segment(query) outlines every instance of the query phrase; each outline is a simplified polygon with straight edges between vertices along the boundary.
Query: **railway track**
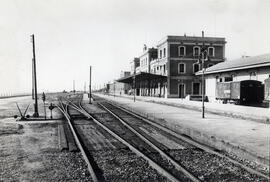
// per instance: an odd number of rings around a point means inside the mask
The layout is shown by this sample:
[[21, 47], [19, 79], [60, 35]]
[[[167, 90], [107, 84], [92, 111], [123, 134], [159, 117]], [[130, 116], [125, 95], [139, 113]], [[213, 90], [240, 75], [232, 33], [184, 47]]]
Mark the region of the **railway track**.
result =
[[120, 124], [118, 119], [112, 117], [106, 120], [106, 116], [98, 119], [87, 112], [83, 107], [73, 104], [73, 108], [82, 113], [90, 118], [105, 130], [118, 140], [125, 144], [129, 149], [148, 162], [151, 167], [155, 169], [161, 174], [171, 181], [194, 181], [199, 182], [197, 181], [201, 181], [195, 177], [190, 173], [189, 173], [179, 165], [173, 162], [173, 160], [169, 158], [169, 156], [166, 157], [166, 154], [161, 154], [157, 147], [141, 137], [138, 137], [138, 133], [136, 131], [132, 131], [131, 128], [128, 128], [127, 125]]
[[[215, 151], [215, 149], [207, 147], [188, 138], [184, 137], [153, 122], [149, 120], [130, 112], [124, 108], [121, 108], [111, 104], [105, 102], [101, 105], [107, 110], [117, 117], [118, 117], [131, 126], [137, 131], [142, 133], [144, 135], [149, 135], [150, 131], [147, 132], [147, 128], [157, 128], [154, 130], [160, 130], [166, 132], [166, 136], [170, 138], [174, 138], [183, 142], [195, 146], [188, 149], [180, 150], [177, 151], [163, 150], [174, 159], [181, 158], [183, 159], [177, 160], [180, 163], [189, 171], [194, 171], [194, 176], [198, 177], [201, 181], [218, 181], [222, 179], [232, 181], [269, 181], [269, 176], [259, 171], [257, 171], [219, 152]], [[154, 143], [157, 143], [157, 147], [160, 143], [157, 140], [148, 136]], [[204, 168], [204, 170], [196, 170], [200, 168]], [[223, 164], [221, 166], [216, 164]]]
[[[132, 162], [136, 162], [136, 164], [141, 164], [144, 166], [138, 168], [146, 169], [146, 175], [149, 175], [150, 178], [143, 177], [144, 180], [141, 180], [141, 178], [133, 177], [128, 177], [128, 179], [113, 179], [113, 177], [105, 178], [97, 170], [95, 165], [95, 161], [93, 161], [93, 158], [89, 155], [89, 151], [85, 145], [86, 143], [81, 135], [78, 130], [78, 125], [82, 125], [82, 122], [88, 123], [93, 120], [88, 118], [84, 118], [80, 113], [85, 115], [84, 111], [77, 106], [77, 105], [70, 101], [66, 101], [66, 103], [61, 103], [60, 109], [64, 112], [66, 117], [69, 122], [73, 132], [75, 136], [76, 142], [80, 147], [79, 147], [82, 152], [87, 164], [88, 164], [90, 173], [93, 178], [94, 176], [95, 181], [130, 181], [131, 178], [133, 182], [134, 181], [180, 181], [175, 179], [171, 176], [166, 175], [166, 171], [162, 171], [163, 176], [158, 173], [151, 168], [145, 166], [148, 166], [148, 162], [152, 165], [151, 161], [147, 161], [142, 161], [142, 159], [137, 157], [138, 155], [145, 159], [143, 154], [139, 152], [133, 147], [128, 144], [128, 143], [112, 132], [101, 127], [99, 130], [103, 129], [111, 135], [110, 137], [115, 137], [115, 138], [125, 144], [121, 147], [125, 150], [124, 152], [120, 150], [115, 150], [115, 152], [109, 154], [116, 156], [118, 152], [122, 154], [125, 153], [129, 154], [127, 160], [130, 160], [132, 164]], [[163, 169], [159, 169], [157, 165], [154, 169], [158, 169], [159, 173]], [[80, 118], [79, 124], [76, 118]], [[137, 175], [143, 175], [144, 171]], [[108, 160], [105, 165], [109, 165]], [[137, 166], [134, 166], [136, 171]], [[114, 171], [115, 169], [118, 167], [114, 167]], [[130, 147], [131, 151], [128, 149]], [[127, 174], [127, 176], [131, 174]], [[103, 172], [106, 173], [106, 171]]]
[[[135, 114], [131, 113], [123, 108], [117, 107], [99, 98], [95, 98], [96, 102], [90, 108], [85, 104], [82, 106], [78, 100], [68, 100], [66, 105], [62, 104], [65, 109], [66, 113], [70, 112], [71, 113], [68, 117], [83, 115], [95, 123], [100, 127], [125, 145], [139, 156], [143, 157], [149, 164], [161, 174], [171, 181], [268, 181], [269, 177], [266, 175], [245, 166], [211, 149], [175, 133], [169, 130]], [[96, 112], [97, 107], [99, 110], [103, 108], [103, 112]], [[179, 146], [175, 149], [168, 144]], [[72, 109], [68, 109], [68, 107], [72, 107]]]
[[66, 119], [70, 128], [74, 138], [77, 145], [77, 146], [81, 152], [82, 155], [86, 163], [92, 179], [92, 181], [97, 182], [99, 181], [97, 176], [90, 161], [89, 156], [87, 155], [85, 150], [71, 122], [71, 117], [69, 113], [68, 112], [68, 107], [69, 103], [64, 104], [62, 100], [59, 101], [58, 109], [62, 112]]

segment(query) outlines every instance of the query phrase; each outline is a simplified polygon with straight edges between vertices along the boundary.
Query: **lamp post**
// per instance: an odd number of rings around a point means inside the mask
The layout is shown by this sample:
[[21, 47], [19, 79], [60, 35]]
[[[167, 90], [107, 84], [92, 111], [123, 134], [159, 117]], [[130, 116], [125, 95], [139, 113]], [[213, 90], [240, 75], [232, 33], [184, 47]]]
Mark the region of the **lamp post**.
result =
[[202, 54], [202, 118], [205, 118], [205, 112], [204, 97], [204, 84], [205, 86], [204, 81], [204, 70], [205, 72], [204, 65], [204, 60], [205, 62], [204, 57], [204, 51]]
[[[201, 50], [201, 56], [200, 54], [201, 58], [202, 72], [202, 118], [205, 118], [205, 107], [204, 103], [205, 95], [204, 90], [205, 84], [204, 71], [205, 73], [204, 63], [206, 60], [208, 56], [208, 53], [204, 43], [204, 40], [203, 43]], [[202, 31], [202, 38], [204, 38], [204, 31]]]

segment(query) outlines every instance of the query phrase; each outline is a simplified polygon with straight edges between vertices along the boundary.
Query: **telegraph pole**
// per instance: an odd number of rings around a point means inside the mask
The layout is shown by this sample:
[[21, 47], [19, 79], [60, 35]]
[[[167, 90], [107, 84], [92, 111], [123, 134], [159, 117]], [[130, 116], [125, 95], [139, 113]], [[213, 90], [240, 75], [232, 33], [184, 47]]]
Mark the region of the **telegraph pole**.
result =
[[92, 74], [91, 76], [92, 72], [92, 66], [90, 66], [90, 73], [89, 77], [90, 75], [89, 82], [89, 104], [91, 104], [91, 96], [92, 98], [91, 91], [91, 81], [92, 77], [91, 79]]
[[34, 93], [35, 97], [34, 112], [33, 116], [35, 117], [39, 117], [38, 109], [37, 94], [37, 85], [36, 70], [36, 65], [35, 50], [35, 43], [34, 34], [32, 34], [31, 37], [32, 37], [33, 53], [33, 66], [34, 82], [34, 89], [35, 95]]
[[75, 80], [73, 80], [73, 91], [75, 94]]
[[35, 86], [34, 81], [34, 60], [32, 57], [32, 97], [33, 101], [35, 97], [34, 95], [35, 91], [34, 93], [34, 84]]

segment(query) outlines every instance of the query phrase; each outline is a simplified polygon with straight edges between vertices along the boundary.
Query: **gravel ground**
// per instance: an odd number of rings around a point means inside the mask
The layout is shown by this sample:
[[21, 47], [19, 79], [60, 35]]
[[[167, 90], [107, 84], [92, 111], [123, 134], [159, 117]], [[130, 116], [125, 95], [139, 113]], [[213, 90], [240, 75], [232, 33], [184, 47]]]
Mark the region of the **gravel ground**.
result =
[[[12, 116], [19, 113], [18, 112], [15, 102], [18, 102], [19, 106], [25, 108], [30, 103], [32, 103], [31, 97], [16, 97], [18, 98], [1, 99], [0, 106], [0, 181], [77, 181], [91, 181], [91, 178], [87, 169], [87, 167], [80, 153], [76, 153], [60, 152], [58, 145], [58, 125], [60, 121], [58, 120], [39, 123], [39, 121], [24, 122], [16, 121]], [[41, 114], [43, 114], [42, 109], [42, 102], [40, 102], [39, 109]], [[32, 113], [32, 108], [30, 108], [29, 113]]]
[[155, 170], [149, 166], [149, 165], [143, 158], [139, 157], [128, 149], [128, 148], [105, 131], [100, 127], [93, 123], [93, 121], [79, 119], [75, 119], [74, 121], [76, 129], [78, 132], [87, 149], [89, 154], [93, 157], [93, 160], [96, 165], [97, 171], [102, 171], [101, 177], [106, 181], [167, 181], [169, 180], [161, 175]]
[[171, 150], [167, 152], [178, 161], [190, 171], [191, 171], [203, 181], [213, 182], [235, 181], [240, 182], [263, 182], [263, 181], [267, 182], [267, 180], [258, 176], [249, 173], [245, 170], [233, 164], [226, 159], [208, 153], [199, 149], [195, 149], [189, 148], [190, 149], [178, 150]]
[[99, 151], [92, 153], [93, 156], [98, 165], [102, 170], [104, 174], [105, 181], [116, 181], [114, 182], [127, 181], [168, 181], [166, 177], [161, 176], [158, 172], [149, 166], [149, 165], [143, 158], [139, 157], [129, 150], [112, 150], [108, 151]]
[[251, 168], [261, 172], [262, 173], [266, 175], [269, 175], [270, 176], [269, 168], [268, 170], [266, 167], [259, 164], [255, 162], [244, 159], [237, 156], [233, 154], [232, 154], [222, 151], [222, 154], [227, 156], [239, 162], [240, 163], [250, 167]]

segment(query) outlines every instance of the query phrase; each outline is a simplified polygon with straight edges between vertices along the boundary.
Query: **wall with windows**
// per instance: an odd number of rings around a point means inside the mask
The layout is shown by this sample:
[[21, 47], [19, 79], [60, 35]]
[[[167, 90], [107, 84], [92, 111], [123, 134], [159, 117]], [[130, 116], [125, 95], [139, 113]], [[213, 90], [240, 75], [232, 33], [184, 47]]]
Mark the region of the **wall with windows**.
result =
[[[169, 85], [170, 91], [169, 89], [168, 97], [183, 97], [179, 95], [179, 81], [185, 85], [185, 90], [184, 95], [200, 95], [202, 91], [200, 78], [196, 77], [195, 73], [202, 69], [201, 63], [198, 63], [198, 56], [200, 55], [201, 49], [202, 44], [190, 43], [185, 43], [184, 41], [180, 43], [168, 42], [169, 48], [169, 72], [170, 80]], [[204, 66], [206, 68], [214, 65], [220, 62], [224, 61], [224, 50], [225, 44], [216, 45], [208, 43], [206, 47], [209, 53], [210, 61], [209, 59], [205, 61]]]
[[[171, 60], [170, 63], [170, 76], [176, 76], [185, 75], [194, 76], [193, 68], [193, 64], [194, 64], [198, 61], [196, 60]], [[184, 72], [181, 72], [180, 68], [181, 68], [184, 67]]]
[[154, 48], [147, 48], [143, 50], [145, 51], [144, 52], [139, 58], [140, 66], [140, 70], [138, 71], [145, 72], [149, 72], [147, 73], [151, 72], [151, 62], [155, 62], [153, 61], [157, 60], [158, 52], [158, 50]]
[[[188, 58], [193, 58], [197, 56], [197, 54], [199, 54], [201, 50], [200, 50], [202, 45], [198, 45], [194, 44], [194, 45], [179, 44], [172, 43], [171, 45], [170, 43], [170, 58], [177, 58], [181, 57]], [[207, 49], [210, 54], [210, 57], [216, 59], [224, 59], [223, 47], [225, 46], [219, 45], [214, 46], [212, 45], [206, 45]]]
[[167, 57], [169, 57], [168, 52], [168, 46], [167, 42], [166, 42], [162, 44], [157, 47], [158, 51], [158, 57], [159, 61], [163, 62], [161, 61], [167, 61]]
[[140, 60], [140, 68], [141, 70], [139, 71], [144, 72], [150, 72], [149, 69], [149, 54], [147, 53], [145, 54], [139, 58]]

